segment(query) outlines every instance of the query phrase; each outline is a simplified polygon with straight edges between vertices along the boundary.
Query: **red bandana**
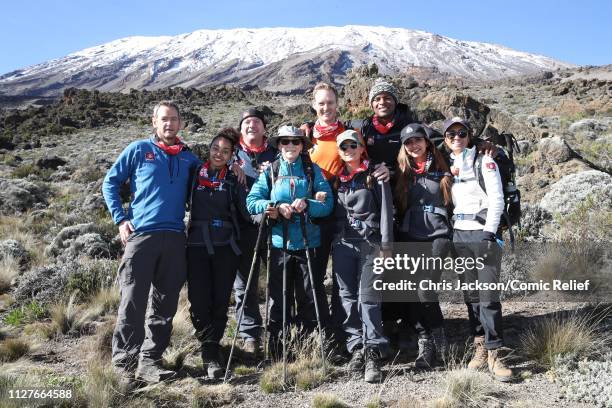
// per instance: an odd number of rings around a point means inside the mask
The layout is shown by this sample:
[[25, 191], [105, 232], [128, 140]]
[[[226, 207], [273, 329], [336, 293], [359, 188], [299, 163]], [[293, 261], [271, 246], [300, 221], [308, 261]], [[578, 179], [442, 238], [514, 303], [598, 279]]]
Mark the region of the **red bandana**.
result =
[[174, 156], [181, 152], [183, 150], [184, 146], [183, 142], [180, 140], [178, 136], [177, 135], [175, 144], [170, 146], [167, 145], [163, 142], [157, 139], [154, 143], [169, 155]]
[[384, 125], [380, 123], [378, 117], [374, 114], [372, 121], [373, 124], [378, 133], [383, 135], [387, 134], [394, 125], [394, 121], [393, 120]]
[[344, 174], [346, 169], [346, 165], [342, 167], [338, 175], [342, 183], [343, 182], [347, 182], [351, 181], [356, 174], [367, 170], [369, 166], [369, 161], [365, 159], [362, 163], [349, 174], [347, 175]]
[[320, 124], [319, 119], [315, 122], [313, 135], [315, 139], [330, 137], [334, 137], [345, 130], [344, 126], [339, 120], [331, 124], [326, 126]]
[[263, 143], [260, 147], [254, 148], [248, 146], [244, 141], [242, 137], [240, 139], [240, 144], [243, 150], [250, 154], [253, 153], [260, 153], [266, 150], [268, 146], [267, 142], [267, 138], [264, 138]]
[[210, 166], [210, 161], [207, 161], [201, 168], [199, 173], [198, 182], [200, 186], [204, 186], [210, 188], [216, 189], [220, 186], [226, 175], [227, 170], [227, 166], [224, 166], [219, 173], [217, 177], [208, 178], [208, 170]]
[[427, 162], [428, 161], [423, 161], [421, 162], [415, 162], [415, 167], [413, 167], [414, 172], [417, 174], [423, 174], [425, 173], [425, 169]]

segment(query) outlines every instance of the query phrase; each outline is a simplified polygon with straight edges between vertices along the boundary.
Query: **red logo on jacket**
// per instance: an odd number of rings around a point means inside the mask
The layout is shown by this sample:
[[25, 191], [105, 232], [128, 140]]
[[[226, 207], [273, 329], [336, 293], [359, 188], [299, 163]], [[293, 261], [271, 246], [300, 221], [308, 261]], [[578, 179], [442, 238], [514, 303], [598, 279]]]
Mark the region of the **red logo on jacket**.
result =
[[493, 162], [488, 162], [490, 163], [486, 163], [486, 168], [490, 170], [495, 170], [496, 168], [496, 164]]
[[146, 152], [145, 155], [145, 160], [148, 161], [153, 161], [155, 160], [155, 156], [153, 152]]

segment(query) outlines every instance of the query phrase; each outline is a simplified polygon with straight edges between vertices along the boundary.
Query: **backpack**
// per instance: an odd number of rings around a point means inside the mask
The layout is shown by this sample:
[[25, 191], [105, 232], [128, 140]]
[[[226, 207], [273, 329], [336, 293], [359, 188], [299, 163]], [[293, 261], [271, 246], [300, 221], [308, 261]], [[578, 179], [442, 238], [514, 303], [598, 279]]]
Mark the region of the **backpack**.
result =
[[[508, 229], [512, 244], [514, 243], [514, 235], [512, 231], [512, 226], [517, 225], [520, 227], [521, 205], [520, 201], [521, 195], [516, 186], [516, 168], [513, 157], [514, 150], [521, 152], [515, 137], [511, 134], [502, 134], [488, 140], [496, 145], [497, 149], [497, 155], [494, 160], [499, 170], [503, 190], [504, 202], [504, 210], [500, 225], [502, 229]], [[474, 161], [475, 174], [477, 181], [482, 189], [486, 194], [486, 190], [482, 173], [482, 163], [483, 155], [477, 154]]]

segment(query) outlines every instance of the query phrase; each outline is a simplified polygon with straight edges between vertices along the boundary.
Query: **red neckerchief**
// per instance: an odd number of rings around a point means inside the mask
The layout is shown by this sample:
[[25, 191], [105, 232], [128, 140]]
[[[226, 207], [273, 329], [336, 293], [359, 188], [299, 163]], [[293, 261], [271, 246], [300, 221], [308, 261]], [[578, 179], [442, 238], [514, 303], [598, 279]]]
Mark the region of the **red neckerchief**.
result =
[[267, 148], [268, 146], [267, 142], [267, 138], [264, 138], [263, 142], [261, 146], [256, 148], [249, 147], [244, 141], [242, 137], [241, 136], [240, 141], [241, 148], [245, 151], [250, 154], [253, 153], [260, 153], [264, 152]]
[[156, 140], [154, 143], [165, 152], [169, 155], [174, 156], [181, 152], [183, 150], [184, 146], [183, 142], [180, 140], [178, 136], [176, 138], [175, 144], [170, 146], [166, 145], [165, 143], [160, 140]]
[[364, 160], [358, 167], [353, 170], [350, 174], [346, 175], [344, 174], [346, 170], [346, 165], [342, 167], [338, 175], [342, 183], [343, 182], [347, 182], [351, 181], [356, 174], [367, 170], [369, 166], [369, 162], [368, 160]]
[[344, 131], [344, 126], [339, 120], [329, 125], [321, 125], [318, 119], [315, 123], [314, 128], [313, 137], [317, 139], [331, 136], [335, 136], [340, 133]]
[[374, 114], [372, 121], [373, 124], [378, 133], [383, 135], [387, 134], [394, 125], [394, 120], [391, 121], [384, 125], [380, 123], [378, 117]]
[[199, 172], [198, 182], [200, 186], [203, 186], [214, 189], [218, 188], [221, 184], [225, 177], [227, 172], [227, 166], [224, 166], [220, 171], [217, 177], [209, 178], [208, 174], [208, 170], [210, 166], [210, 161], [207, 161], [201, 168]]
[[413, 167], [414, 173], [419, 174], [424, 174], [425, 172], [425, 168], [427, 163], [426, 159], [425, 161], [419, 162], [415, 162], [415, 167]]

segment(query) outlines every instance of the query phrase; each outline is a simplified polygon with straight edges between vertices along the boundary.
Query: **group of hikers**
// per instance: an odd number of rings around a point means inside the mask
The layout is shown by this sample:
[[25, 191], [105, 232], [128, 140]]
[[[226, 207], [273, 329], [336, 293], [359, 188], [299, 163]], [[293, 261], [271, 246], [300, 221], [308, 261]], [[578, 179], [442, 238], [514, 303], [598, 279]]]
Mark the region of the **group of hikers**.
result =
[[[415, 302], [385, 302], [364, 287], [372, 283], [374, 258], [391, 253], [395, 242], [426, 244], [435, 256], [444, 256], [452, 249], [457, 256], [482, 256], [501, 243], [500, 221], [505, 204], [494, 145], [476, 138], [469, 123], [459, 116], [445, 120], [440, 133], [422, 122], [413, 124], [392, 83], [378, 78], [370, 90], [368, 100], [374, 114], [368, 119], [343, 123], [338, 117], [338, 93], [332, 85], [321, 82], [314, 87], [311, 103], [318, 119], [312, 123], [280, 126], [275, 134], [267, 135], [265, 115], [255, 108], [245, 110], [236, 128], [224, 128], [211, 139], [209, 159], [203, 164], [177, 136], [182, 124], [179, 106], [170, 101], [158, 102], [151, 117], [155, 133], [149, 139], [133, 142], [122, 152], [106, 176], [103, 185], [104, 196], [125, 248], [118, 274], [121, 296], [112, 343], [112, 363], [123, 379], [156, 382], [173, 378], [176, 373], [161, 366], [162, 355], [169, 343], [180, 290], [187, 281], [190, 314], [209, 378], [221, 378], [225, 367], [219, 348], [227, 323], [232, 288], [243, 351], [258, 357], [264, 350], [278, 359], [288, 325], [295, 325], [303, 336], [318, 330], [329, 356], [344, 357], [349, 370], [360, 374], [368, 382], [382, 382], [382, 365], [392, 357], [394, 347], [405, 347], [413, 331], [417, 337], [418, 354], [414, 365], [423, 370], [440, 363], [447, 346], [443, 314], [434, 291], [418, 291]], [[488, 369], [498, 380], [509, 381], [513, 375], [499, 350], [503, 346], [501, 302], [496, 297], [484, 297], [477, 291], [464, 291], [474, 349], [469, 369]], [[500, 259], [493, 257], [483, 268], [466, 270], [461, 280], [494, 282], [499, 279]], [[258, 293], [260, 264], [267, 264], [265, 321], [261, 317]], [[128, 181], [132, 199], [125, 209], [120, 198], [120, 187]], [[332, 287], [329, 301], [323, 284], [331, 255]], [[439, 269], [426, 278], [439, 282]], [[190, 210], [187, 227], [184, 220], [186, 207]]]

